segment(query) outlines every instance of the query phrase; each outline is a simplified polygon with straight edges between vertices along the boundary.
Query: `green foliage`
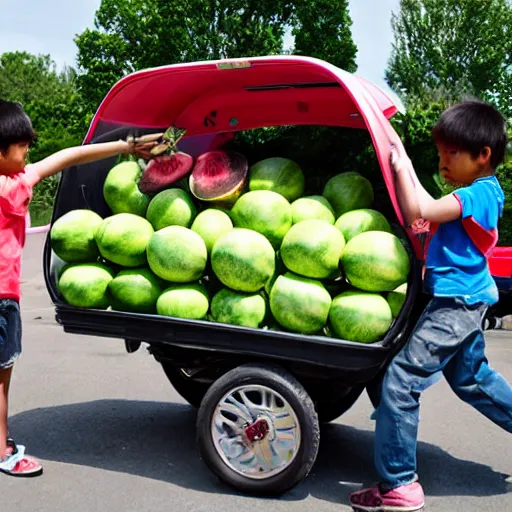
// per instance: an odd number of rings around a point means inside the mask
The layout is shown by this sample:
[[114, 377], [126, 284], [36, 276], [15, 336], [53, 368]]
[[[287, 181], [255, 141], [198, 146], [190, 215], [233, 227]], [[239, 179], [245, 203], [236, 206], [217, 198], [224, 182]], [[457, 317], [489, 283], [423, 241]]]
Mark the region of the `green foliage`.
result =
[[[438, 172], [438, 158], [437, 151], [431, 136], [431, 130], [441, 113], [458, 99], [437, 97], [435, 101], [423, 103], [418, 101], [414, 102], [405, 114], [397, 114], [392, 121], [393, 126], [402, 139], [407, 152], [411, 159], [420, 180], [430, 194], [437, 198], [452, 192], [455, 188], [442, 182]], [[505, 211], [499, 226], [500, 245], [512, 246], [512, 159], [509, 155], [509, 160], [497, 170], [497, 176], [506, 195]]]
[[295, 47], [291, 52], [324, 59], [346, 70], [354, 71], [356, 50], [350, 31], [351, 21], [346, 0], [191, 0], [186, 3], [176, 0], [103, 0], [95, 16], [95, 28], [86, 30], [77, 36], [79, 73], [78, 82], [90, 110], [94, 111], [113, 84], [127, 73], [148, 68], [177, 63], [226, 58], [260, 56], [284, 53], [283, 42], [286, 31], [290, 28], [295, 38]]
[[444, 191], [441, 184], [437, 179], [438, 173], [438, 160], [437, 151], [431, 136], [431, 131], [443, 110], [450, 104], [444, 99], [440, 98], [435, 101], [424, 103], [417, 102], [403, 114], [398, 114], [390, 121], [401, 138], [405, 148], [415, 167], [418, 177], [429, 193], [435, 197], [440, 197]]
[[76, 38], [78, 49], [78, 60], [80, 71], [79, 84], [89, 104], [95, 108], [114, 83], [124, 75], [132, 71], [175, 63], [281, 53], [286, 23], [292, 14], [293, 2], [269, 0], [191, 0], [186, 3], [176, 0], [103, 0], [95, 16], [95, 28], [86, 30]]
[[[63, 148], [80, 144], [86, 128], [85, 113], [76, 90], [76, 75], [73, 69], [68, 68], [59, 73], [49, 55], [31, 55], [25, 52], [13, 52], [0, 55], [0, 94], [3, 99], [20, 102], [29, 116], [38, 135], [38, 139], [30, 150], [29, 161], [38, 161]], [[35, 188], [31, 209], [36, 220], [40, 216], [38, 212], [46, 211], [52, 207], [57, 183], [57, 179], [46, 179]]]
[[511, 76], [509, 66], [512, 53], [512, 8], [509, 0], [489, 0], [485, 2], [478, 0], [401, 0], [399, 13], [393, 14], [392, 23], [395, 40], [385, 76], [391, 87], [406, 97], [410, 95], [421, 96], [442, 88], [449, 93], [472, 93], [480, 97], [499, 96], [503, 108], [508, 109], [507, 116], [512, 110], [506, 98], [510, 98]]
[[352, 39], [351, 29], [352, 21], [348, 12], [348, 0], [304, 0], [295, 3], [296, 9], [294, 17], [294, 27], [292, 32], [295, 37], [295, 48], [293, 53], [322, 59], [349, 72], [354, 72], [357, 68], [355, 59], [356, 59], [357, 48]]
[[499, 244], [505, 246], [512, 246], [512, 160], [510, 160], [500, 167], [497, 172], [497, 176], [504, 191], [506, 198], [504, 213], [499, 226]]
[[[510, 0], [491, 0], [484, 2], [477, 0], [401, 0], [399, 12], [393, 15], [392, 24], [395, 37], [392, 54], [386, 72], [386, 78], [391, 87], [401, 95], [407, 107], [406, 115], [397, 115], [393, 122], [395, 128], [400, 135], [422, 182], [429, 192], [436, 197], [451, 192], [453, 188], [441, 182], [437, 171], [438, 165], [436, 150], [430, 135], [431, 129], [444, 109], [465, 96], [475, 96], [493, 103], [507, 117], [512, 117], [512, 7]], [[500, 245], [512, 245], [512, 162], [498, 170], [498, 176], [506, 195], [506, 210], [500, 225]]]

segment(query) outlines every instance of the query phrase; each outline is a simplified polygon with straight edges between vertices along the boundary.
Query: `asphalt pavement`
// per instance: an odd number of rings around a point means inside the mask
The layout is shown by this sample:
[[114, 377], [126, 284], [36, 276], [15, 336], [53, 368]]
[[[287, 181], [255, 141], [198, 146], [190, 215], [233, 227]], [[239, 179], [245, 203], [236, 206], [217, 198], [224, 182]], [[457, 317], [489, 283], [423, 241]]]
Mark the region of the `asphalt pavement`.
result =
[[[213, 476], [199, 458], [195, 440], [196, 412], [176, 394], [159, 366], [144, 348], [133, 354], [125, 353], [123, 341], [66, 334], [55, 322], [53, 309], [44, 285], [41, 254], [44, 235], [33, 235], [28, 238], [23, 263], [23, 290], [24, 352], [16, 367], [12, 383], [10, 428], [12, 436], [43, 462], [45, 471], [42, 477], [28, 480], [0, 476], [1, 512], [101, 512], [105, 511], [142, 512], [156, 511], [211, 512], [242, 512], [263, 509], [272, 511], [317, 512], [349, 511], [347, 494], [376, 478], [372, 461], [373, 428], [370, 401], [364, 395], [348, 413], [334, 423], [322, 427], [320, 453], [310, 476], [300, 485], [280, 499], [260, 499], [243, 496], [226, 487]], [[512, 511], [512, 437], [458, 399], [442, 380], [425, 394], [422, 405], [418, 455], [420, 477], [427, 495], [427, 512]], [[489, 360], [508, 380], [512, 380], [512, 333], [492, 332], [487, 335]]]

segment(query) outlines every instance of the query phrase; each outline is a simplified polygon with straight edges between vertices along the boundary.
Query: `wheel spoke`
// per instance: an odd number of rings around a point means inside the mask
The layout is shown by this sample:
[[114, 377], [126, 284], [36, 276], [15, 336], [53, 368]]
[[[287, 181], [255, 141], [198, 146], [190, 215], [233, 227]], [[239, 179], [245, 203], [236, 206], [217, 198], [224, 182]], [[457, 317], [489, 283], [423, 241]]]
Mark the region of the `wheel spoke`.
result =
[[225, 426], [228, 426], [232, 432], [238, 435], [242, 435], [243, 431], [242, 426], [220, 414], [216, 414], [214, 419], [216, 428], [219, 433], [226, 433], [226, 429]]
[[252, 421], [253, 419], [250, 413], [246, 408], [240, 407], [237, 405], [242, 405], [237, 402], [237, 404], [229, 403], [226, 401], [219, 405], [219, 409], [223, 411], [231, 413], [238, 418], [237, 425], [241, 419], [243, 423], [247, 423]]
[[270, 471], [273, 466], [273, 451], [268, 438], [267, 438], [255, 444], [254, 448], [254, 452], [257, 456], [260, 467], [265, 471]]
[[288, 430], [295, 428], [297, 424], [295, 420], [287, 411], [276, 416], [274, 420], [274, 426], [277, 431]]
[[223, 437], [219, 439], [219, 441], [223, 451], [228, 458], [232, 460], [236, 460], [248, 455], [247, 449], [243, 441], [241, 435], [233, 438]]

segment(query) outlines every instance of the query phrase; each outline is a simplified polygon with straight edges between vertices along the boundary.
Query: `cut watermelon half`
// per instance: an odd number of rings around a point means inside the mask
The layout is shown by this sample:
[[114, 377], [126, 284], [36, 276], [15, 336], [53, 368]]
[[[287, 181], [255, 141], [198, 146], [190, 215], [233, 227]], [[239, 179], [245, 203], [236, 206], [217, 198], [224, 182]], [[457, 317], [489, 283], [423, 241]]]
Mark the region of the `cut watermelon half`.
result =
[[154, 147], [151, 151], [152, 157], [144, 169], [138, 184], [139, 190], [144, 193], [155, 193], [160, 191], [180, 180], [190, 172], [193, 166], [193, 157], [183, 152], [177, 151], [177, 145], [181, 138], [185, 135], [186, 131], [171, 127], [164, 133], [163, 138], [164, 142]]
[[161, 155], [150, 160], [143, 172], [138, 184], [139, 190], [145, 194], [158, 192], [166, 188], [176, 182], [180, 180], [189, 173], [193, 166], [193, 158], [188, 154], [181, 152], [177, 152], [170, 155]]
[[198, 157], [189, 179], [190, 192], [198, 199], [204, 201], [228, 204], [234, 203], [241, 193], [246, 182], [248, 174], [248, 162], [245, 156], [237, 152], [229, 150], [215, 150], [204, 153]]

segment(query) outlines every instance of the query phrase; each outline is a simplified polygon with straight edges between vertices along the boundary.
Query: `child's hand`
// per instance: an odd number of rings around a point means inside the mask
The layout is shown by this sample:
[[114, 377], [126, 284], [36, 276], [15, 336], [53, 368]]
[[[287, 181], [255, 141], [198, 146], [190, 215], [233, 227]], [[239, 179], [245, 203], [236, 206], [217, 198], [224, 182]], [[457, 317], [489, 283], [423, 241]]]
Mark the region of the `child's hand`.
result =
[[154, 147], [159, 144], [159, 140], [163, 137], [163, 133], [156, 133], [137, 137], [129, 136], [126, 141], [127, 147], [127, 153], [134, 154], [139, 157], [146, 158], [151, 158], [150, 150]]
[[393, 170], [397, 173], [406, 173], [410, 174], [414, 173], [414, 169], [411, 161], [405, 152], [405, 150], [403, 154], [399, 154], [398, 150], [393, 145], [392, 147], [390, 157], [390, 163]]

